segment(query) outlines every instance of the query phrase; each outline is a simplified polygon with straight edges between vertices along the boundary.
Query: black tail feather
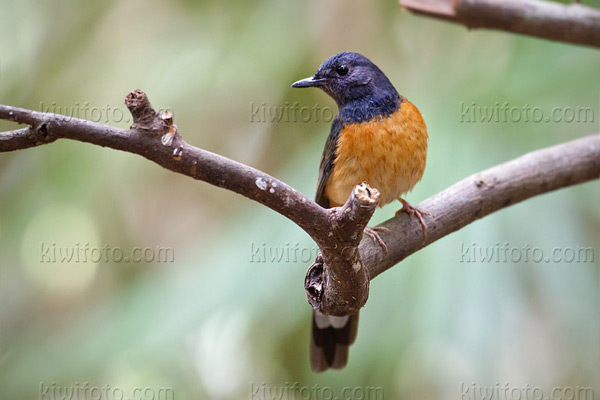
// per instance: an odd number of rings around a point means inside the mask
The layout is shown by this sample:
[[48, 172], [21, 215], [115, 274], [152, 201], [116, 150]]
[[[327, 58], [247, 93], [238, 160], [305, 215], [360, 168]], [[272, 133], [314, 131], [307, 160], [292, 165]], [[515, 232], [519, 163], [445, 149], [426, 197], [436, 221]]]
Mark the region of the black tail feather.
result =
[[347, 317], [333, 317], [323, 315], [314, 310], [313, 314], [310, 350], [310, 361], [313, 372], [323, 372], [329, 369], [340, 369], [346, 366], [348, 358], [348, 354], [349, 346], [356, 340], [359, 313], [354, 314]]

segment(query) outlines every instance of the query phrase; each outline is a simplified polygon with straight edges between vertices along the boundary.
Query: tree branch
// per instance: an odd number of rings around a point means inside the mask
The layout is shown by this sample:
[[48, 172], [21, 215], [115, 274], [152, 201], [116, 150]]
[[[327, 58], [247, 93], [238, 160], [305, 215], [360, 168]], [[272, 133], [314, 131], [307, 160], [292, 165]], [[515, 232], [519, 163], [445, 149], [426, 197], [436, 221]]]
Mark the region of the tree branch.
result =
[[23, 124], [29, 124], [29, 128], [0, 133], [0, 152], [12, 151], [50, 143], [58, 139], [71, 139], [138, 154], [172, 171], [233, 191], [265, 205], [293, 221], [310, 235], [322, 251], [325, 266], [321, 296], [324, 300], [318, 309], [327, 314], [344, 315], [354, 312], [365, 304], [368, 294], [368, 274], [357, 250], [364, 228], [374, 212], [379, 196], [378, 192], [365, 184], [357, 186], [352, 197], [342, 208], [324, 209], [299, 192], [268, 174], [216, 154], [188, 145], [178, 134], [170, 113], [158, 114], [152, 107], [145, 93], [136, 89], [126, 97], [125, 102], [133, 117], [134, 123], [129, 131], [101, 124], [51, 113], [43, 113], [15, 107], [0, 105], [0, 119], [8, 120]]
[[369, 270], [371, 279], [420, 249], [461, 228], [496, 211], [540, 194], [592, 180], [600, 178], [600, 133], [529, 153], [513, 160], [472, 175], [420, 203], [417, 208], [430, 212], [435, 218], [427, 220], [428, 231], [427, 238], [423, 241], [419, 223], [405, 214], [400, 215], [383, 223], [391, 232], [380, 234], [390, 251], [386, 254], [376, 246], [365, 242], [361, 243], [360, 252]]
[[157, 114], [145, 94], [136, 90], [128, 95], [125, 102], [134, 117], [134, 123], [129, 131], [65, 116], [0, 105], [0, 118], [30, 126], [22, 129], [0, 133], [0, 153], [48, 144], [58, 139], [71, 139], [138, 154], [172, 171], [233, 191], [258, 202], [287, 217], [307, 232], [318, 245], [322, 253], [308, 271], [305, 284], [309, 301], [314, 308], [331, 315], [348, 315], [363, 306], [367, 300], [370, 280], [416, 251], [488, 214], [536, 195], [591, 180], [600, 178], [600, 133], [546, 149], [537, 151], [471, 176], [419, 204], [419, 208], [435, 216], [427, 219], [428, 235], [424, 240], [419, 221], [404, 214], [382, 223], [391, 232], [381, 234], [388, 247], [388, 253], [368, 238], [361, 241], [364, 229], [372, 215], [379, 199], [379, 192], [365, 183], [356, 186], [345, 205], [337, 208], [325, 209], [284, 183], [271, 176], [253, 168], [188, 144], [180, 137], [169, 113]]
[[[47, 144], [59, 139], [70, 139], [120, 150], [140, 155], [170, 170], [238, 193], [254, 200], [284, 215], [317, 239], [325, 240], [327, 233], [319, 228], [329, 221], [329, 212], [284, 183], [269, 175], [248, 166], [188, 144], [175, 132], [169, 132], [171, 125], [156, 113], [147, 99], [141, 101], [139, 97], [147, 97], [141, 91], [134, 91], [127, 96], [126, 104], [131, 110], [135, 121], [131, 130], [124, 130], [93, 122], [56, 114], [39, 112], [4, 105], [0, 105], [0, 119], [14, 121], [31, 127], [8, 132], [0, 133], [0, 152], [12, 151]], [[160, 141], [165, 134], [172, 134], [172, 139], [167, 146]]]
[[400, 0], [400, 5], [414, 13], [463, 24], [470, 28], [482, 28], [495, 29], [569, 43], [600, 47], [600, 10], [577, 4], [566, 5], [550, 1], [532, 0]]

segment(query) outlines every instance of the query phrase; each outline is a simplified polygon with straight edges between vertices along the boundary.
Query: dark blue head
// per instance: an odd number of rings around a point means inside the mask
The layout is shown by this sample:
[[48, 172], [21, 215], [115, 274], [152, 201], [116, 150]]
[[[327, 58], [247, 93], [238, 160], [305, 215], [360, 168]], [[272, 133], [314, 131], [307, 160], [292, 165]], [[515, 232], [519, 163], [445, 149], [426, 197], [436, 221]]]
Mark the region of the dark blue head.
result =
[[377, 103], [391, 101], [398, 101], [399, 95], [389, 80], [379, 68], [368, 59], [359, 53], [343, 52], [335, 55], [324, 61], [317, 71], [312, 77], [295, 82], [292, 86], [296, 88], [317, 87], [323, 90], [333, 98], [341, 109], [346, 105], [356, 102], [373, 102]]

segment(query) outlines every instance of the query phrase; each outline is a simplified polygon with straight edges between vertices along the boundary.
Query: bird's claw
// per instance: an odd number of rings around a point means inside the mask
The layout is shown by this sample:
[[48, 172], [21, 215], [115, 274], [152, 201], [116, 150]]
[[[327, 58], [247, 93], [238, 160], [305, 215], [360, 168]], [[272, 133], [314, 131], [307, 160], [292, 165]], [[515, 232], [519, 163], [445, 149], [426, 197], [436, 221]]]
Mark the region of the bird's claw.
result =
[[426, 212], [422, 211], [417, 208], [413, 206], [404, 199], [399, 199], [403, 206], [402, 209], [398, 210], [395, 214], [396, 216], [405, 211], [410, 216], [416, 215], [422, 227], [423, 231], [423, 237], [425, 238], [427, 235], [427, 228], [423, 218], [423, 216], [433, 216]]
[[383, 249], [385, 253], [388, 253], [388, 249], [387, 246], [383, 240], [380, 236], [377, 231], [386, 232], [390, 233], [389, 232], [391, 231], [387, 228], [383, 227], [375, 227], [373, 228], [367, 227], [364, 229], [364, 233], [371, 237], [371, 238], [375, 243], [380, 245]]

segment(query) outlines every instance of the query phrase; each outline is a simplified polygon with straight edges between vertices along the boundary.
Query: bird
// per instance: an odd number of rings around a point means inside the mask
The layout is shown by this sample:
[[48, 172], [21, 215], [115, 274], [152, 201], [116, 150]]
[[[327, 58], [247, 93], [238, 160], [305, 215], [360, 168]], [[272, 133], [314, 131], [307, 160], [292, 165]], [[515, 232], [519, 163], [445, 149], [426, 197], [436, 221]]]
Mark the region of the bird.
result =
[[[401, 197], [409, 191], [421, 180], [425, 169], [428, 145], [428, 136], [426, 124], [418, 108], [399, 93], [384, 73], [365, 56], [354, 52], [341, 52], [325, 60], [311, 77], [292, 83], [293, 88], [319, 88], [332, 97], [338, 107], [338, 112], [332, 123], [321, 159], [315, 202], [326, 209], [344, 205], [356, 184], [366, 182], [380, 192], [379, 208], [397, 199], [403, 206], [396, 214], [404, 212], [417, 217], [423, 229], [423, 237], [428, 231], [423, 217], [431, 215], [413, 206]], [[349, 347], [356, 340], [359, 312], [346, 316], [331, 316], [314, 309], [313, 314], [310, 347], [310, 368], [317, 373], [333, 369], [342, 369], [347, 365]], [[366, 228], [364, 232], [388, 250], [377, 232], [377, 228]]]

